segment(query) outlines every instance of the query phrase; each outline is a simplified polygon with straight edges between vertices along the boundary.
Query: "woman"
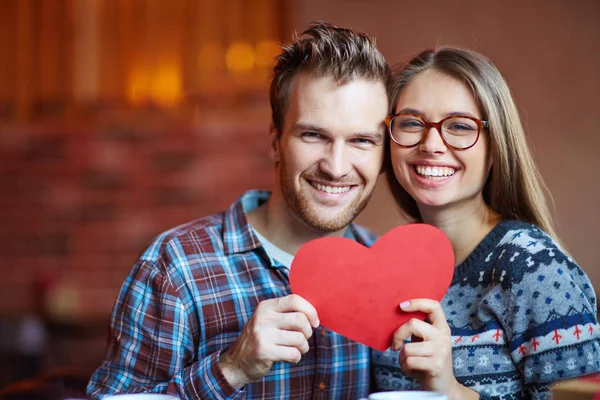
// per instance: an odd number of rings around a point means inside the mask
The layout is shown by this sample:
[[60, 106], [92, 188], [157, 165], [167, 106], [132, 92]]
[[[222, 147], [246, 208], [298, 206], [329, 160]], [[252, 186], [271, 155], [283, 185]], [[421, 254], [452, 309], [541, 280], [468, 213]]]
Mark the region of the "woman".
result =
[[595, 294], [587, 276], [560, 246], [554, 232], [544, 194], [544, 185], [527, 146], [519, 116], [507, 85], [493, 64], [483, 56], [472, 51], [445, 47], [422, 53], [407, 64], [395, 77], [391, 90], [393, 113], [386, 121], [391, 139], [391, 162], [387, 165], [389, 182], [398, 204], [415, 219], [438, 227], [450, 238], [455, 254], [456, 267], [451, 287], [441, 303], [426, 299], [414, 299], [399, 306], [406, 311], [422, 311], [428, 314], [428, 322], [413, 320], [398, 329], [394, 335], [392, 351], [373, 354], [373, 371], [377, 390], [422, 388], [447, 393], [451, 399], [537, 399], [549, 397], [549, 385], [555, 381], [600, 371], [600, 332]]

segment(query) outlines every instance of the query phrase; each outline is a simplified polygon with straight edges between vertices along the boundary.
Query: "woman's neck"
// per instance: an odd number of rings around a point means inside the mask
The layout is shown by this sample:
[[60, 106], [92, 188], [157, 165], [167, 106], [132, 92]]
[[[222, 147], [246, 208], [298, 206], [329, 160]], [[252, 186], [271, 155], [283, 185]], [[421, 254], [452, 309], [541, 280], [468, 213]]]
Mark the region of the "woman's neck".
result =
[[496, 225], [500, 221], [501, 217], [488, 207], [482, 199], [474, 204], [455, 205], [452, 207], [429, 207], [423, 206], [419, 207], [423, 222], [430, 224], [437, 227], [445, 233], [450, 240], [452, 244], [455, 256], [455, 265], [461, 264]]

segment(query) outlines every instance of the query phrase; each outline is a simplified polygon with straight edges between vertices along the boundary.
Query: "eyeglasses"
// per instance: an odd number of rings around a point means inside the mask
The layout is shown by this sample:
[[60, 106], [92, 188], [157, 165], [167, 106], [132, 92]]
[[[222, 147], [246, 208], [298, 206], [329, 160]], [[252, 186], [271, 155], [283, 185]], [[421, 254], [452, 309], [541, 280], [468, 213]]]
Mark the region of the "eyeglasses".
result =
[[436, 128], [446, 146], [458, 150], [465, 150], [475, 145], [479, 137], [482, 128], [489, 128], [489, 121], [483, 121], [473, 117], [465, 116], [449, 116], [437, 122], [430, 122], [417, 115], [400, 113], [388, 116], [385, 121], [391, 138], [395, 143], [403, 147], [413, 147], [423, 143], [427, 134], [431, 128]]

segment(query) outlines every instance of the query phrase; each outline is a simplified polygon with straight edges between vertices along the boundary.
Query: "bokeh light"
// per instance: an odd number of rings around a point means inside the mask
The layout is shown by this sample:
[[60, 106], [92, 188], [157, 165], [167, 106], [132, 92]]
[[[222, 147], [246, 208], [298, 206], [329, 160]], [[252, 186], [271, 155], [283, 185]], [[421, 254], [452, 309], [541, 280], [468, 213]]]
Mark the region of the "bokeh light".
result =
[[253, 47], [247, 42], [239, 42], [231, 45], [226, 52], [226, 64], [227, 68], [230, 72], [237, 73], [249, 72], [255, 67], [256, 56]]
[[257, 43], [256, 48], [256, 63], [257, 67], [262, 68], [268, 68], [272, 66], [274, 59], [281, 51], [280, 45], [276, 41], [272, 40], [264, 40]]
[[214, 42], [208, 42], [202, 45], [201, 49], [198, 55], [198, 68], [201, 73], [211, 73], [219, 71], [224, 69], [225, 63], [224, 61], [225, 57], [223, 46], [220, 43], [212, 41]]

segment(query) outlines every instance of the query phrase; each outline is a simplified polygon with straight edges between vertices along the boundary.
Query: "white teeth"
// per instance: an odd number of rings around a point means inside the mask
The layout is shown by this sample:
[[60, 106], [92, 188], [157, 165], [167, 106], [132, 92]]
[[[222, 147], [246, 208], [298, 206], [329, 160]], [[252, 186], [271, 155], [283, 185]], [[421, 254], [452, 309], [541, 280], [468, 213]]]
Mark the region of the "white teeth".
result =
[[420, 175], [425, 176], [442, 177], [451, 176], [457, 171], [453, 168], [447, 167], [436, 167], [416, 165], [415, 168], [416, 172]]
[[313, 183], [313, 186], [317, 188], [317, 189], [331, 194], [335, 194], [344, 193], [350, 190], [351, 186], [338, 187], [328, 186], [317, 183]]

